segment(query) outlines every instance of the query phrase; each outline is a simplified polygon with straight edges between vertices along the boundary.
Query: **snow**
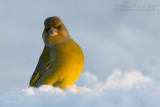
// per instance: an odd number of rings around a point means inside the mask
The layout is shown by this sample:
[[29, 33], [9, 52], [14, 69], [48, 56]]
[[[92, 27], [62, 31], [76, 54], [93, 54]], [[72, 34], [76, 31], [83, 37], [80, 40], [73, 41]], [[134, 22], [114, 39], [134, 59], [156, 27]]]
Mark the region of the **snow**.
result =
[[111, 107], [128, 107], [126, 106], [133, 107], [152, 107], [150, 106], [159, 107], [160, 105], [160, 104], [158, 100], [160, 97], [160, 84], [159, 84], [154, 80], [150, 77], [143, 74], [139, 71], [124, 72], [119, 70], [120, 69], [116, 69], [107, 77], [105, 82], [99, 81], [97, 76], [87, 71], [83, 73], [81, 79], [80, 77], [79, 81], [83, 82], [83, 86], [74, 85], [70, 86], [65, 90], [64, 90], [50, 86], [44, 85], [38, 88], [34, 88], [32, 87], [20, 89], [15, 91], [16, 90], [12, 90], [5, 92], [0, 92], [0, 106], [3, 107], [11, 107], [9, 106], [15, 107], [20, 106], [24, 107], [33, 106], [43, 107], [45, 106], [49, 107], [54, 106], [63, 106], [67, 107], [71, 106], [82, 107], [82, 106], [86, 107], [90, 106], [95, 107], [99, 107], [97, 106], [104, 107], [108, 106]]

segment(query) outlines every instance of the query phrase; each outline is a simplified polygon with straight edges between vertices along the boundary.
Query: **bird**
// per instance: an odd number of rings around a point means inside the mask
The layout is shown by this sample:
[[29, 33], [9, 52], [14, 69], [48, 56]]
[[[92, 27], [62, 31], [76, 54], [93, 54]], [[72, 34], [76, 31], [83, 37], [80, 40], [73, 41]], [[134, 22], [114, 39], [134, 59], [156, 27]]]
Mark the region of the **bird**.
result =
[[40, 57], [37, 65], [32, 75], [29, 83], [29, 87], [33, 87], [37, 88], [41, 86], [42, 85], [49, 85], [54, 87], [58, 87], [61, 89], [65, 89], [69, 86], [73, 85], [79, 78], [83, 69], [84, 64], [85, 60], [83, 52], [80, 46], [71, 38], [69, 33], [67, 29], [60, 18], [57, 16], [53, 16], [45, 19], [44, 24], [44, 29], [42, 35], [43, 40], [44, 44], [44, 48], [42, 53]]

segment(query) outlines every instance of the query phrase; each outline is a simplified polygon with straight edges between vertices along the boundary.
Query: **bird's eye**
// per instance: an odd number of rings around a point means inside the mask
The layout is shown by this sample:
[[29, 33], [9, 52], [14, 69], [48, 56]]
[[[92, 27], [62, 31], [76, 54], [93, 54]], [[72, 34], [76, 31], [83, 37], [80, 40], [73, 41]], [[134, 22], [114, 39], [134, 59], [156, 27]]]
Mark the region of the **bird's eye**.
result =
[[59, 30], [61, 27], [61, 25], [59, 25], [58, 28]]

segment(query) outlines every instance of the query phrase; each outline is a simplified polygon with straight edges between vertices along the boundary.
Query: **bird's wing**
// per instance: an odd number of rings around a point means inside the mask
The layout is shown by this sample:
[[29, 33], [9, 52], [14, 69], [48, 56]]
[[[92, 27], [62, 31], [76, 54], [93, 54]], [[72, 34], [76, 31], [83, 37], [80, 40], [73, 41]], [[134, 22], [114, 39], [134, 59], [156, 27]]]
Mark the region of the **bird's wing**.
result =
[[51, 65], [50, 60], [50, 49], [46, 47], [45, 47], [39, 59], [39, 61], [33, 74], [30, 80], [30, 86], [33, 86], [36, 82], [50, 66]]

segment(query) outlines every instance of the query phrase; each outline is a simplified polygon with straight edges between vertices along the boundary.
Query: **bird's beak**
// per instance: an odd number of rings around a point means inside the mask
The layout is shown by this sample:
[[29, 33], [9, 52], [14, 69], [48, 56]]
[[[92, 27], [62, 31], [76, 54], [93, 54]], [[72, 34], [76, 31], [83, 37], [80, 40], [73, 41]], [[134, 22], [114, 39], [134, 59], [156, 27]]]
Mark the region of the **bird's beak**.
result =
[[53, 36], [58, 35], [58, 32], [56, 28], [52, 27], [48, 30], [48, 32], [49, 36]]

